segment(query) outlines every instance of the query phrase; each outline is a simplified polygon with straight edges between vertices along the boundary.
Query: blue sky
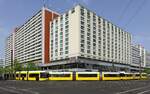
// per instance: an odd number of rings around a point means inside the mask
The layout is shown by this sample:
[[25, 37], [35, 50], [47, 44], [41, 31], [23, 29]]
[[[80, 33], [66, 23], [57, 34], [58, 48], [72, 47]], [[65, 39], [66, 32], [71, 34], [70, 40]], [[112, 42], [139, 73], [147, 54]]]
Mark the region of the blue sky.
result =
[[[83, 5], [91, 10], [95, 12], [99, 15], [107, 19], [113, 23], [120, 27], [126, 31], [131, 33], [132, 35], [132, 42], [137, 44], [138, 43], [142, 45], [148, 50], [150, 51], [150, 25], [150, 1], [148, 0], [45, 0], [46, 3], [49, 8], [55, 11], [62, 13], [66, 11], [72, 7], [76, 4], [79, 3]], [[39, 10], [42, 8], [43, 4], [43, 0], [0, 0], [0, 58], [4, 57], [5, 41], [6, 37], [8, 37], [15, 27], [21, 25], [29, 18]]]

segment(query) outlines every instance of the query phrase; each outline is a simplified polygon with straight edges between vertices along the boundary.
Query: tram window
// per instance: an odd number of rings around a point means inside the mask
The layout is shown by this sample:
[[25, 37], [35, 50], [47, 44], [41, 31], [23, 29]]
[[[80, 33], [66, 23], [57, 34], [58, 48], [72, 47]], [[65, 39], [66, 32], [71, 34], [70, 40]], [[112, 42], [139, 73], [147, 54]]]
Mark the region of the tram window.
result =
[[40, 75], [38, 74], [29, 74], [29, 77], [38, 77]]
[[148, 76], [146, 74], [142, 74], [142, 76]]
[[125, 77], [125, 74], [121, 73], [120, 76], [121, 77]]
[[97, 77], [97, 74], [78, 74], [78, 77]]
[[50, 77], [70, 77], [70, 74], [52, 74], [50, 75], [48, 76]]
[[104, 74], [104, 77], [119, 77], [119, 74]]
[[19, 77], [19, 74], [16, 74], [16, 77]]
[[40, 77], [43, 78], [47, 78], [49, 74], [47, 73], [40, 73]]
[[127, 77], [132, 77], [132, 74], [126, 74]]
[[21, 77], [26, 77], [26, 74], [21, 74]]
[[136, 74], [135, 76], [140, 76], [140, 74]]

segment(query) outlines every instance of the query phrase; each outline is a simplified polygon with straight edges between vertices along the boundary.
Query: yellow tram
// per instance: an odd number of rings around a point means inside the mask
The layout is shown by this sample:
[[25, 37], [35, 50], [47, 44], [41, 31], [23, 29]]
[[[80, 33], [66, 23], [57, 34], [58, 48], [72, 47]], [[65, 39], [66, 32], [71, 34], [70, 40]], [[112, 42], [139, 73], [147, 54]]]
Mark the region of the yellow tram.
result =
[[62, 72], [46, 71], [20, 71], [16, 72], [16, 80], [29, 80], [33, 81], [36, 80], [40, 81], [49, 80], [69, 80], [67, 81], [76, 80], [91, 80], [89, 81], [96, 80], [133, 80], [146, 79], [148, 78], [146, 73], [134, 73], [118, 72]]

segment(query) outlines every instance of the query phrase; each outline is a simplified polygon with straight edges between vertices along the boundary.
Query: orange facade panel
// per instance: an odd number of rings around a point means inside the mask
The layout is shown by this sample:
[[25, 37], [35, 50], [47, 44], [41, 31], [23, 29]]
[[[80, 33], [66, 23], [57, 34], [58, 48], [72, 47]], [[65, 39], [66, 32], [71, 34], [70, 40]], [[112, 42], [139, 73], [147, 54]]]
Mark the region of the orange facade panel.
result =
[[45, 25], [44, 29], [45, 27], [44, 34], [45, 35], [44, 38], [45, 36], [44, 40], [45, 38], [44, 42], [45, 46], [44, 47], [44, 63], [46, 64], [50, 63], [50, 52], [49, 54], [50, 50], [50, 21], [51, 21], [56, 17], [58, 17], [58, 15], [54, 13], [47, 10], [45, 10], [45, 15], [44, 19], [45, 17], [44, 21], [45, 19], [44, 24], [45, 24], [44, 27]]

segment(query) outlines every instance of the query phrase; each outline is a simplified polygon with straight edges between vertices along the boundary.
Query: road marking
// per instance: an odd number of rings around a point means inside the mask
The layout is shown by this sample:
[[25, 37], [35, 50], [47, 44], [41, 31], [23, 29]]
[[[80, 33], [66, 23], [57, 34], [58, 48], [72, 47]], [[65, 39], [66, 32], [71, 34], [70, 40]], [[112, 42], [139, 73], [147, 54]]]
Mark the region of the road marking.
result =
[[133, 91], [141, 89], [142, 89], [150, 86], [144, 86], [146, 87], [141, 87], [132, 89], [125, 91], [117, 93], [115, 94], [122, 94]]
[[22, 91], [33, 94], [40, 94], [37, 92], [26, 89], [18, 89], [15, 87], [7, 87], [9, 88]]
[[13, 93], [22, 94], [21, 92], [16, 91], [9, 89], [1, 87], [0, 88], [0, 89], [5, 91]]
[[39, 94], [39, 92], [32, 91], [27, 89], [20, 89], [20, 90], [30, 93], [35, 94]]
[[144, 91], [136, 94], [143, 94], [149, 92], [150, 90], [148, 90]]

